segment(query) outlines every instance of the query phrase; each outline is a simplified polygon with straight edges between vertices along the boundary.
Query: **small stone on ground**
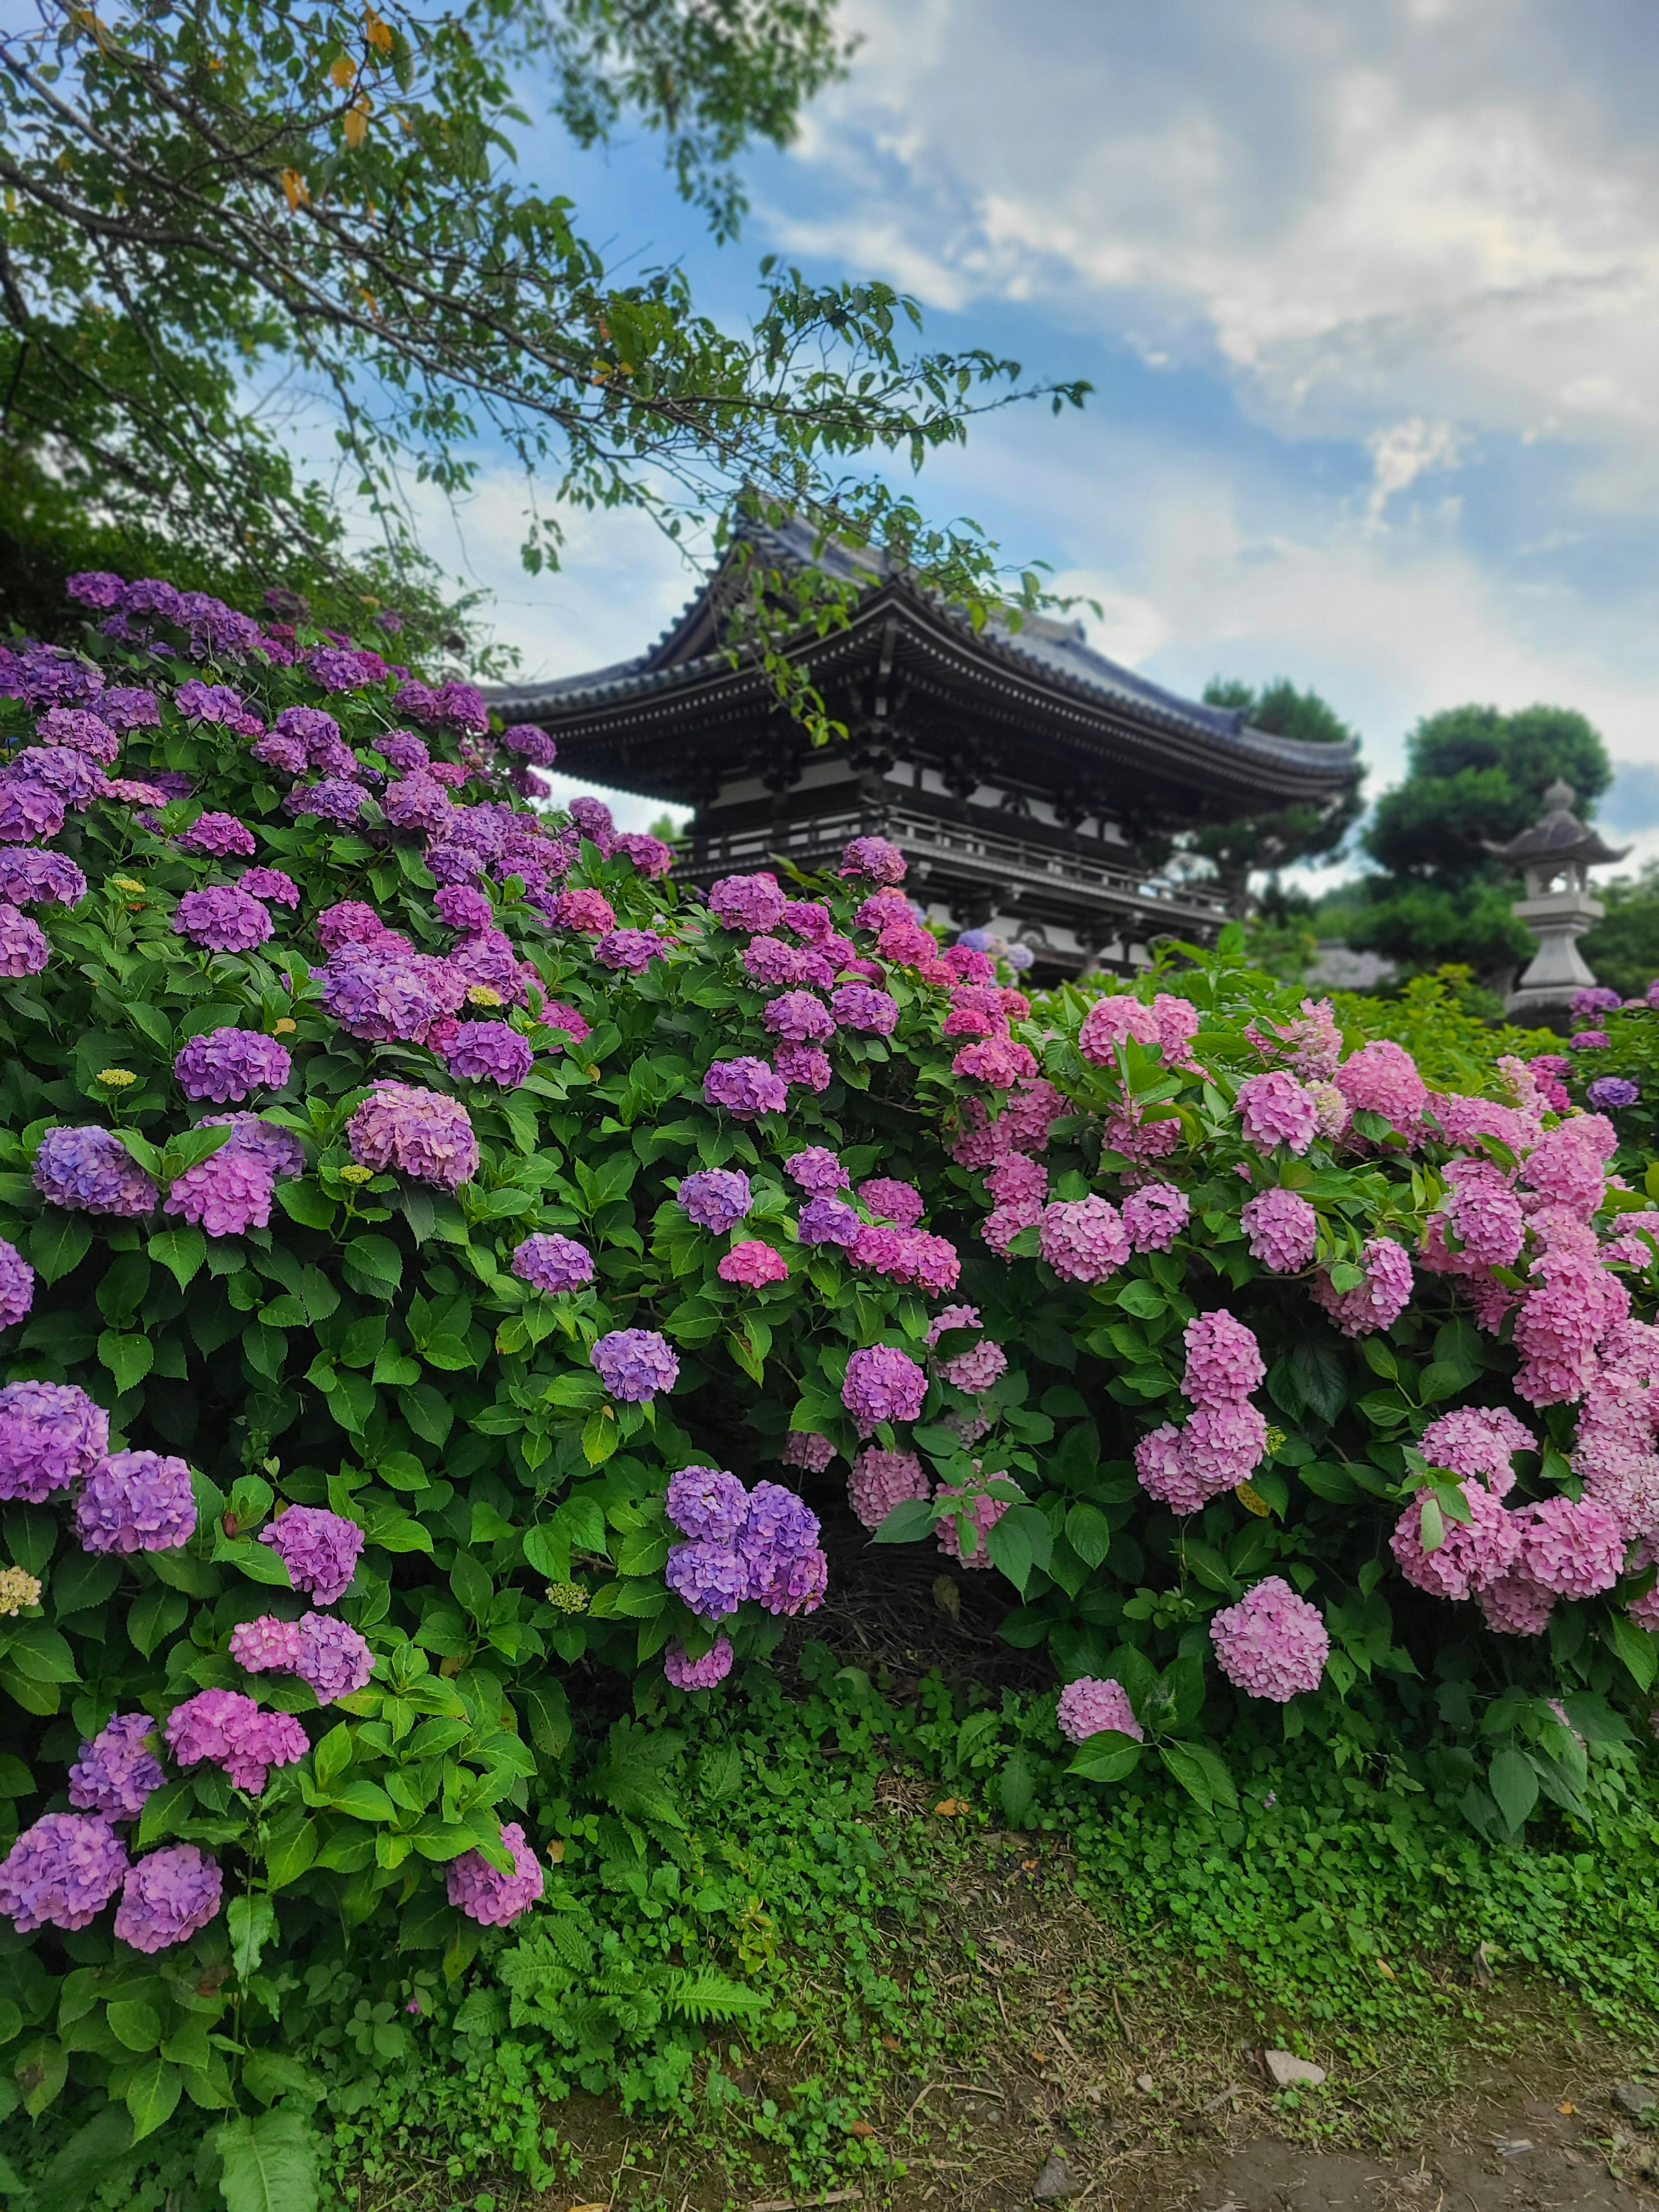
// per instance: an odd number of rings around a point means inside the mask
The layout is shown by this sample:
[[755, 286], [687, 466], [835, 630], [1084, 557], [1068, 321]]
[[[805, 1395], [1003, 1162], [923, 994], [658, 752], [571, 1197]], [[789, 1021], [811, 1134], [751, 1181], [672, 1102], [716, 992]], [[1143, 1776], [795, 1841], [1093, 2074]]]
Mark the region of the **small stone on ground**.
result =
[[1065, 2158], [1056, 2149], [1050, 2152], [1034, 2187], [1033, 2195], [1037, 2203], [1061, 2202], [1082, 2194], [1087, 2184], [1073, 2174]]
[[1327, 2080], [1326, 2070], [1289, 2052], [1271, 2049], [1265, 2051], [1264, 2059], [1269, 2075], [1277, 2087], [1283, 2088], [1293, 2086], [1319, 2087]]

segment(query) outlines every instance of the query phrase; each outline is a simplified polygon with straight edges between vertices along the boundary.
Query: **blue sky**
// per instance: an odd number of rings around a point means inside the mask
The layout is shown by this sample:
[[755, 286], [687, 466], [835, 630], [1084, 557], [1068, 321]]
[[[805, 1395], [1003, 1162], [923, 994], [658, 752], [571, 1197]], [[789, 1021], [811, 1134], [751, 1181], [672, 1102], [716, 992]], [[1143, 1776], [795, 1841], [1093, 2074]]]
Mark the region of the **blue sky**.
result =
[[[1601, 726], [1621, 771], [1602, 822], [1659, 856], [1658, 635], [1659, 544], [1659, 45], [1647, 0], [1583, 0], [1571, 10], [1531, 0], [1263, 0], [1229, 11], [1207, 0], [1049, 0], [1038, 10], [974, 0], [851, 0], [844, 21], [864, 41], [848, 80], [815, 103], [796, 147], [748, 163], [753, 212], [738, 243], [716, 249], [673, 194], [648, 140], [580, 156], [549, 125], [524, 145], [526, 173], [572, 194], [586, 234], [613, 252], [684, 259], [705, 305], [725, 318], [748, 313], [757, 256], [780, 250], [819, 278], [877, 274], [922, 299], [931, 344], [993, 346], [1040, 375], [1085, 375], [1097, 389], [1082, 416], [1032, 409], [995, 417], [920, 480], [929, 507], [975, 516], [1015, 559], [1047, 558], [1064, 587], [1100, 600], [1085, 619], [1103, 647], [1172, 685], [1195, 690], [1212, 673], [1312, 683], [1364, 733], [1375, 792], [1401, 773], [1404, 735], [1419, 715], [1466, 699], [1577, 705]], [[689, 579], [647, 529], [629, 519], [576, 522], [565, 571], [532, 580], [516, 568], [522, 488], [492, 463], [459, 527], [430, 512], [432, 550], [492, 589], [498, 630], [537, 675], [594, 666], [640, 648], [685, 597]]]

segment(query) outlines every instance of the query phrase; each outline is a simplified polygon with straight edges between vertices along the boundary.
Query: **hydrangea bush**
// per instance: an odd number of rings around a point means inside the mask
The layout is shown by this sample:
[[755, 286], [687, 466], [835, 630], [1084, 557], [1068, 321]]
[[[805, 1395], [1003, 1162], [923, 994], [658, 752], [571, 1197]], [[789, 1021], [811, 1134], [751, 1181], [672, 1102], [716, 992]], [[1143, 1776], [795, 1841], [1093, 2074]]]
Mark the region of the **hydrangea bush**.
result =
[[[1610, 1172], [1615, 1130], [1535, 1064], [1500, 1060], [1485, 1096], [1431, 1089], [1398, 1042], [1353, 1041], [1224, 948], [1118, 993], [1029, 1000], [992, 943], [942, 943], [904, 896], [902, 856], [866, 837], [821, 881], [759, 872], [682, 890], [657, 840], [618, 835], [598, 799], [549, 811], [535, 775], [552, 741], [337, 639], [281, 635], [161, 584], [85, 577], [86, 647], [0, 650], [0, 1146], [1, 1675], [15, 1838], [0, 1865], [9, 1973], [0, 2022], [30, 2112], [70, 2089], [125, 2100], [137, 2130], [281, 2096], [283, 1961], [344, 1940], [441, 1953], [448, 1976], [544, 1896], [573, 1700], [661, 1709], [711, 1693], [824, 1601], [838, 1541], [921, 1542], [1003, 1586], [1011, 1641], [1049, 1650], [1062, 1689], [1050, 1723], [1103, 1785], [1154, 1757], [1206, 1805], [1231, 1792], [1222, 1743], [1251, 1729], [1314, 1729], [1345, 1759], [1389, 1747], [1491, 1831], [1632, 1784], [1631, 1724], [1654, 1677], [1659, 1341], [1650, 1324], [1656, 1215]], [[1024, 1809], [1018, 1754], [1001, 1780], [1006, 1814]]]

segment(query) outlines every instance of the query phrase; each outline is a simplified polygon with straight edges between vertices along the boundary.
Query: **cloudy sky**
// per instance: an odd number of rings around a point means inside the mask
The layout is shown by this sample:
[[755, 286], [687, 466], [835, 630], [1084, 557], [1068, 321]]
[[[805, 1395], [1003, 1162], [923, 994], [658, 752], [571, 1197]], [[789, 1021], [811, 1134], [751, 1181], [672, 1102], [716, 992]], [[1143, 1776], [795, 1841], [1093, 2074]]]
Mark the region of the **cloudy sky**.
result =
[[[675, 199], [647, 143], [575, 157], [544, 132], [526, 149], [527, 167], [577, 198], [590, 236], [649, 260], [681, 256], [717, 313], [743, 314], [759, 252], [781, 250], [818, 277], [878, 274], [924, 301], [931, 343], [992, 345], [1042, 375], [1085, 375], [1097, 390], [1084, 415], [1005, 414], [921, 479], [931, 507], [975, 516], [1016, 559], [1047, 558], [1064, 587], [1098, 599], [1097, 643], [1165, 683], [1194, 690], [1212, 673], [1314, 684], [1364, 733], [1374, 790], [1400, 774], [1405, 734], [1419, 715], [1462, 700], [1574, 704], [1598, 723], [1621, 770], [1602, 823], [1659, 854], [1659, 641], [1653, 616], [1659, 574], [1659, 39], [1650, 1], [1260, 0], [1231, 10], [1208, 0], [1047, 0], [1040, 9], [972, 0], [848, 0], [846, 21], [864, 40], [848, 80], [815, 105], [796, 147], [750, 164], [753, 216], [736, 246], [715, 250]], [[589, 667], [639, 649], [684, 597], [687, 579], [636, 524], [582, 523], [563, 575], [532, 581], [516, 572], [520, 488], [492, 473], [460, 525], [471, 571], [497, 593], [497, 624], [535, 674]], [[459, 561], [460, 540], [434, 514], [434, 550]]]

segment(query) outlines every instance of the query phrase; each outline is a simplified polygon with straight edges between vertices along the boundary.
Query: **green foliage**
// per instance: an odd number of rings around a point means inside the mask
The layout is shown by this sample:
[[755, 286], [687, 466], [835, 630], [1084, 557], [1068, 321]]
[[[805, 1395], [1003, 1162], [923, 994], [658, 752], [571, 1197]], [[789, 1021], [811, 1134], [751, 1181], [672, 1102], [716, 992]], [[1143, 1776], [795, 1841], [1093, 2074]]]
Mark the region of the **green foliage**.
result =
[[[263, 376], [293, 375], [332, 405], [342, 463], [384, 532], [397, 572], [422, 580], [406, 492], [417, 481], [463, 495], [486, 434], [508, 449], [531, 483], [523, 556], [532, 571], [558, 557], [562, 506], [640, 507], [674, 535], [714, 532], [740, 492], [891, 547], [950, 594], [981, 602], [1001, 590], [994, 550], [971, 526], [933, 531], [874, 464], [959, 443], [973, 415], [1017, 393], [1019, 367], [985, 352], [910, 354], [915, 304], [878, 283], [818, 286], [768, 260], [753, 328], [733, 335], [698, 313], [678, 264], [644, 269], [630, 249], [615, 270], [580, 233], [572, 201], [525, 188], [513, 166], [521, 90], [550, 76], [553, 106], [583, 144], [603, 139], [628, 114], [661, 133], [683, 191], [729, 231], [743, 204], [730, 163], [749, 138], [787, 139], [800, 103], [840, 65], [825, 0], [750, 0], [625, 9], [605, 0], [465, 0], [428, 12], [389, 0], [383, 11], [307, 0], [218, 0], [99, 16], [65, 0], [47, 0], [39, 26], [0, 41], [7, 282], [0, 289], [0, 382], [17, 459], [0, 483], [14, 569], [48, 572], [66, 538], [125, 568], [164, 541], [167, 571], [329, 591], [359, 605], [381, 596], [346, 556], [330, 493], [301, 478], [249, 392]], [[1049, 386], [1057, 404], [1079, 403], [1085, 386]], [[818, 592], [842, 611], [852, 590]], [[767, 627], [759, 584], [750, 611]]]
[[[1242, 919], [1250, 908], [1249, 878], [1254, 872], [1278, 871], [1293, 863], [1335, 854], [1362, 810], [1363, 770], [1358, 770], [1340, 799], [1323, 806], [1306, 802], [1234, 822], [1200, 827], [1182, 840], [1186, 848], [1210, 860], [1235, 915]], [[1277, 679], [1258, 691], [1241, 681], [1215, 678], [1207, 684], [1202, 696], [1207, 704], [1239, 710], [1248, 725], [1265, 732], [1307, 743], [1345, 744], [1355, 742], [1355, 733], [1315, 690], [1300, 691], [1286, 678]]]
[[1435, 1089], [1488, 1094], [1502, 1082], [1498, 1062], [1509, 1055], [1525, 1059], [1559, 1049], [1560, 1041], [1553, 1030], [1526, 1029], [1501, 1021], [1501, 1002], [1475, 984], [1467, 964], [1449, 964], [1408, 980], [1395, 995], [1385, 997], [1338, 991], [1332, 995], [1337, 1019], [1348, 1042], [1355, 1048], [1371, 1039], [1388, 1038], [1409, 1050], [1426, 1083]]
[[1613, 777], [1601, 738], [1582, 714], [1539, 704], [1507, 715], [1495, 708], [1472, 705], [1443, 711], [1420, 722], [1407, 741], [1408, 775], [1378, 800], [1361, 842], [1384, 874], [1359, 881], [1364, 903], [1348, 935], [1351, 945], [1380, 953], [1409, 972], [1463, 961], [1482, 976], [1495, 975], [1530, 953], [1534, 940], [1511, 913], [1514, 883], [1486, 847], [1508, 842], [1540, 817], [1547, 786], [1561, 777], [1575, 787], [1580, 812], [1587, 820]]
[[1659, 972], [1659, 868], [1650, 864], [1636, 878], [1614, 878], [1595, 885], [1595, 896], [1606, 905], [1607, 915], [1579, 939], [1580, 949], [1601, 983], [1630, 998], [1644, 998], [1650, 983]]

